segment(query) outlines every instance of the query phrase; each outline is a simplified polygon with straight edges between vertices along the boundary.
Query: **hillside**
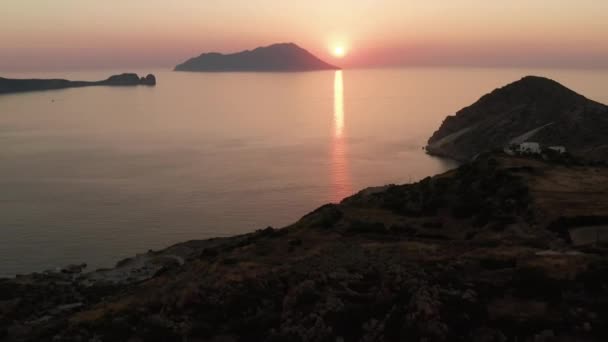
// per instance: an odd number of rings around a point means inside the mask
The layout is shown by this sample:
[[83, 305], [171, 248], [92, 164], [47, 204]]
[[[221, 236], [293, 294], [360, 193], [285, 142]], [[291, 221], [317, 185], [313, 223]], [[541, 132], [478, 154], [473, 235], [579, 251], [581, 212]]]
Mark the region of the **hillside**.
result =
[[250, 234], [228, 238], [185, 242], [157, 252], [150, 252], [119, 262], [115, 268], [82, 274], [76, 265], [57, 273], [27, 275], [0, 282], [0, 338], [9, 341], [186, 341], [607, 341], [608, 337], [608, 249], [606, 244], [608, 217], [608, 167], [568, 166], [496, 154], [485, 155], [450, 172], [409, 185], [395, 185], [365, 190], [337, 204], [330, 204], [313, 211], [294, 224], [282, 229], [265, 228]]
[[197, 57], [190, 59], [183, 63], [176, 66], [174, 71], [203, 71], [207, 72], [236, 71], [301, 71], [324, 70], [333, 70], [338, 68], [321, 60], [306, 50], [292, 43], [282, 43], [240, 52], [231, 54], [209, 53], [204, 53]]
[[529, 76], [484, 96], [474, 104], [459, 111], [453, 116], [448, 116], [439, 128], [428, 141], [427, 151], [432, 154], [444, 156], [463, 161], [469, 160], [480, 153], [494, 149], [499, 149], [521, 140], [537, 142], [544, 146], [564, 146], [572, 155], [591, 160], [608, 160], [608, 137], [605, 133], [608, 129], [608, 106], [592, 101], [552, 80], [540, 77]]

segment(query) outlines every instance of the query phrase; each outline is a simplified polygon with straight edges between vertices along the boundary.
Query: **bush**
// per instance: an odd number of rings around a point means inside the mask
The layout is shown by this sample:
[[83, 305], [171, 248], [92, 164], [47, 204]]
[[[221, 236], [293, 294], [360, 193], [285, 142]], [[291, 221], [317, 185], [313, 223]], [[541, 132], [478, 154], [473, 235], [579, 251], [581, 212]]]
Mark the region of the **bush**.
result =
[[543, 269], [532, 267], [525, 267], [521, 268], [518, 268], [513, 277], [513, 289], [516, 295], [526, 298], [541, 298], [550, 301], [555, 301], [561, 299], [562, 290], [567, 286], [569, 282], [565, 280], [559, 280], [549, 277]]
[[388, 232], [385, 226], [382, 222], [371, 222], [359, 220], [354, 220], [349, 223], [348, 230], [349, 232], [358, 233], [381, 233], [383, 234]]

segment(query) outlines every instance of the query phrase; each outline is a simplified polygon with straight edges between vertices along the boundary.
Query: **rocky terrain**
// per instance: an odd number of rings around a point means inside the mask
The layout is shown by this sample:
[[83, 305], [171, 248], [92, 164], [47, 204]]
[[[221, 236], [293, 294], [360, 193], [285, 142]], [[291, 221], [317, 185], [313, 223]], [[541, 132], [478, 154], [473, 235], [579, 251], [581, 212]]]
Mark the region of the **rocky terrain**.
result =
[[[161, 251], [153, 251], [119, 262], [113, 269], [83, 273], [80, 266], [72, 266], [58, 272], [26, 275], [0, 281], [0, 341], [488, 341], [608, 341], [608, 246], [600, 233], [608, 223], [608, 168], [584, 165], [570, 165], [498, 154], [483, 155], [455, 170], [411, 184], [366, 189], [338, 204], [328, 204], [310, 213], [292, 225], [281, 229], [268, 228], [236, 237], [182, 243]], [[571, 235], [579, 229], [595, 229], [594, 238], [575, 245]]]
[[444, 156], [463, 161], [469, 160], [480, 153], [490, 150], [505, 147], [512, 143], [520, 143], [526, 140], [540, 143], [544, 146], [563, 146], [575, 156], [589, 160], [608, 160], [608, 137], [605, 133], [608, 129], [608, 106], [592, 101], [552, 80], [540, 77], [529, 76], [484, 96], [474, 104], [459, 111], [453, 116], [448, 116], [440, 127], [428, 141], [427, 151], [432, 154]]
[[197, 57], [190, 59], [183, 63], [176, 66], [174, 71], [196, 71], [203, 72], [242, 71], [301, 71], [324, 70], [334, 70], [338, 68], [321, 60], [306, 50], [293, 43], [282, 43], [231, 54], [211, 53], [204, 53]]
[[139, 85], [156, 86], [156, 79], [154, 75], [150, 74], [145, 77], [140, 78], [137, 74], [131, 73], [125, 73], [118, 75], [114, 75], [105, 80], [99, 81], [72, 81], [61, 79], [14, 79], [0, 78], [0, 94], [22, 92], [61, 89], [78, 87], [97, 86], [134, 86]]

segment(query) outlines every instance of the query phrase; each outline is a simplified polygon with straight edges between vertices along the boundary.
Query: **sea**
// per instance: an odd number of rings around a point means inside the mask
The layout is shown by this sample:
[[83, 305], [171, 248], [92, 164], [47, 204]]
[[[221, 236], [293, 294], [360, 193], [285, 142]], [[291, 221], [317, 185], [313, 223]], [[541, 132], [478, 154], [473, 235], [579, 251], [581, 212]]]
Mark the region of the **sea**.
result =
[[192, 73], [163, 70], [110, 70], [47, 72], [0, 72], [0, 77], [23, 78], [64, 78], [74, 80], [100, 80], [125, 71], [156, 74], [156, 87], [94, 87], [0, 95], [0, 276], [55, 269], [70, 264], [87, 262], [89, 269], [113, 266], [120, 259], [185, 241], [245, 233], [270, 226], [283, 228], [323, 204], [336, 202], [367, 187], [412, 182], [456, 168], [456, 162], [427, 155], [422, 147], [446, 117], [479, 99], [483, 94], [528, 75], [547, 76], [594, 100], [608, 104], [607, 70], [542, 69], [405, 68], [399, 69], [365, 69], [288, 73]]

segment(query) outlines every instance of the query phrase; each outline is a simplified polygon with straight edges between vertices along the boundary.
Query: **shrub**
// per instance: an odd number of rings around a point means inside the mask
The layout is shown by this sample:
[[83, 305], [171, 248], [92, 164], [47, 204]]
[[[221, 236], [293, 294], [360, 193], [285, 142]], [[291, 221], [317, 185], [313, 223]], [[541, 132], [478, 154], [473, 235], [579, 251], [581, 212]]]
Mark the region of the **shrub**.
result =
[[385, 226], [382, 222], [371, 222], [359, 220], [354, 220], [349, 223], [348, 230], [349, 232], [358, 233], [387, 233], [387, 230]]

